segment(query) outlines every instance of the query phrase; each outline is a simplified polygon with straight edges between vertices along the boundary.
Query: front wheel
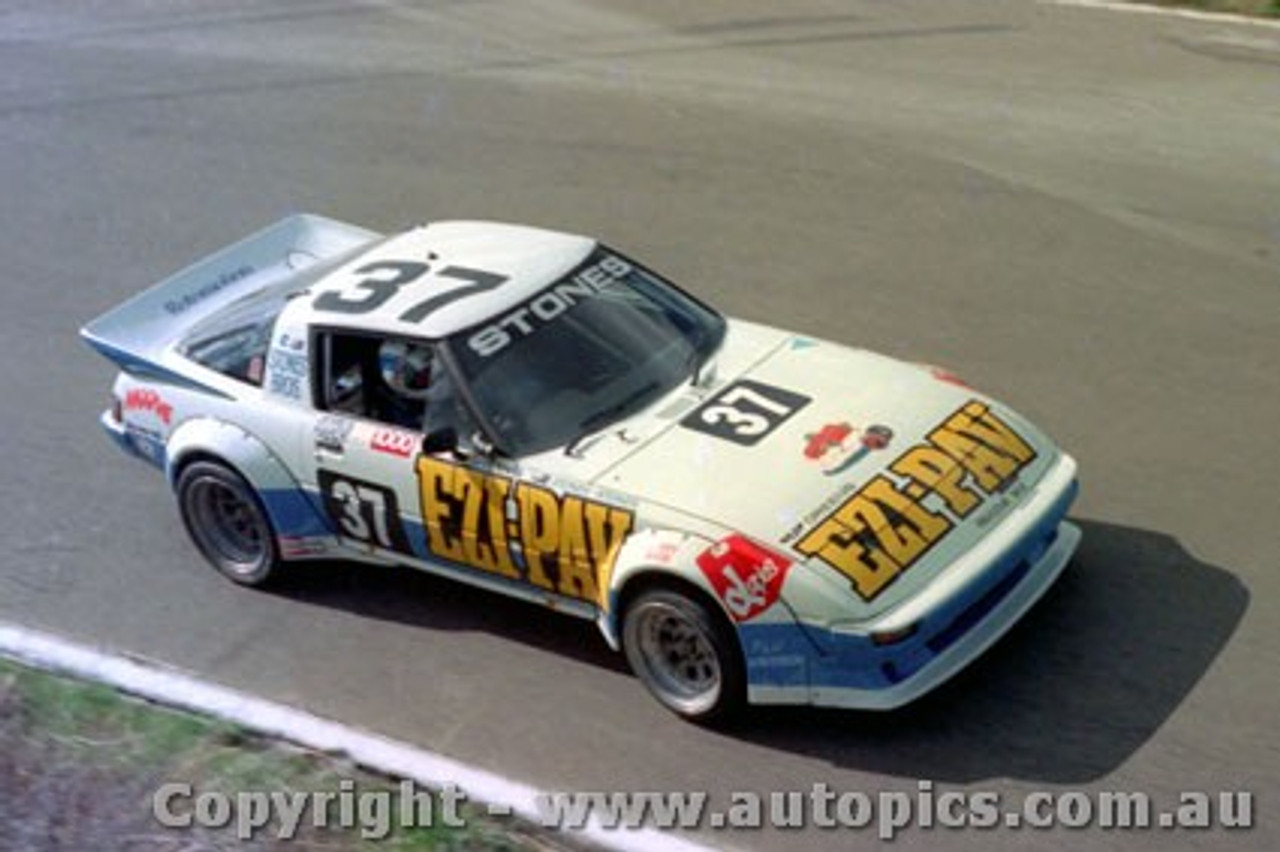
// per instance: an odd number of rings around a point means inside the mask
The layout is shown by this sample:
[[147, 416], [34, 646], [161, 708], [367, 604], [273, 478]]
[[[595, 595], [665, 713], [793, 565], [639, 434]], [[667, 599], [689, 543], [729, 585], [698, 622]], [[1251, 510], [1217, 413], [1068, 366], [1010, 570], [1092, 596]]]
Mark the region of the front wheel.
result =
[[181, 516], [189, 534], [198, 549], [217, 570], [237, 583], [258, 587], [271, 579], [280, 563], [271, 524], [259, 499], [249, 484], [238, 474], [220, 463], [200, 461], [186, 466], [179, 477], [176, 489]]
[[742, 662], [735, 639], [724, 618], [690, 596], [666, 589], [643, 592], [626, 610], [623, 626], [623, 645], [630, 667], [653, 695], [670, 710], [689, 720], [703, 722], [727, 717], [739, 708], [744, 701], [745, 681]]

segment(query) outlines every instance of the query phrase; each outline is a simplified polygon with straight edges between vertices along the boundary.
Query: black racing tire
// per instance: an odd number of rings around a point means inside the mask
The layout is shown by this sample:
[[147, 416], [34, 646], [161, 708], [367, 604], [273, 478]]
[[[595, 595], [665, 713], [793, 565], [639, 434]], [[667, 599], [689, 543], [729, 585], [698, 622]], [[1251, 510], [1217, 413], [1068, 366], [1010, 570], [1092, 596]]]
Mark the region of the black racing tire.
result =
[[631, 669], [655, 698], [671, 711], [688, 720], [699, 723], [722, 722], [737, 714], [745, 703], [745, 670], [736, 638], [726, 618], [692, 595], [666, 588], [656, 588], [640, 593], [628, 606], [623, 617], [622, 644]]
[[199, 551], [218, 571], [238, 584], [249, 586], [262, 586], [275, 577], [282, 562], [279, 555], [271, 522], [256, 492], [239, 474], [222, 463], [201, 460], [188, 465], [180, 472], [176, 489], [180, 513], [189, 535]]

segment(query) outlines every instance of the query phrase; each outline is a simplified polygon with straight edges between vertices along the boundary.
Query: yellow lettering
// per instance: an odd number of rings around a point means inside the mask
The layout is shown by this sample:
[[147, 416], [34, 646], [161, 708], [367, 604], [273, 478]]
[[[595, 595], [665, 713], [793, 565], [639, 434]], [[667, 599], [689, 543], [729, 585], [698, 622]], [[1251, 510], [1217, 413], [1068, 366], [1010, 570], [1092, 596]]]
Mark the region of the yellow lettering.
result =
[[565, 595], [594, 601], [599, 595], [591, 556], [588, 550], [586, 529], [584, 523], [582, 499], [575, 497], [565, 497], [560, 506], [559, 583], [559, 592]]
[[886, 552], [878, 548], [868, 548], [863, 542], [863, 536], [869, 530], [861, 516], [864, 502], [857, 494], [838, 509], [835, 514], [816, 527], [795, 546], [805, 555], [816, 555], [850, 579], [855, 590], [860, 596], [869, 601], [875, 598], [903, 569]]
[[910, 478], [939, 495], [951, 512], [963, 519], [981, 503], [981, 497], [962, 483], [966, 470], [949, 456], [937, 448], [917, 445], [891, 464], [890, 469], [899, 475]]
[[489, 535], [493, 543], [494, 552], [498, 562], [496, 572], [515, 579], [521, 578], [519, 571], [512, 561], [506, 530], [506, 502], [510, 487], [509, 480], [499, 477], [488, 477], [485, 483], [488, 526]]
[[978, 441], [1024, 464], [1035, 457], [1035, 452], [1017, 432], [1004, 422], [986, 405], [973, 400], [950, 418], [947, 425], [961, 434]]
[[631, 528], [634, 515], [629, 511], [589, 501], [585, 507], [585, 512], [591, 552], [597, 579], [597, 603], [603, 610], [608, 608], [608, 596], [613, 568], [619, 551]]
[[492, 512], [487, 510], [491, 492], [487, 485], [494, 480], [476, 471], [455, 468], [454, 483], [457, 498], [464, 506], [462, 533], [464, 560], [468, 565], [488, 572], [501, 574], [513, 579], [520, 579], [520, 575], [503, 549], [495, 547], [492, 541], [492, 528], [488, 522], [492, 517]]
[[978, 485], [989, 493], [995, 492], [1005, 480], [1017, 470], [1019, 464], [1014, 458], [1004, 455], [950, 427], [954, 417], [930, 434], [927, 439], [951, 456], [973, 475]]
[[[416, 462], [423, 516], [430, 552], [435, 556], [513, 579], [524, 580], [547, 591], [606, 605], [608, 585], [616, 557], [635, 520], [631, 511], [571, 496], [560, 497], [549, 489], [475, 471], [422, 455]], [[526, 569], [524, 576], [511, 553], [513, 537], [518, 539]], [[507, 519], [507, 500], [514, 493], [517, 518]]]
[[421, 508], [430, 551], [441, 558], [457, 562], [464, 562], [463, 545], [457, 534], [459, 522], [457, 501], [453, 498], [453, 478], [456, 468], [428, 456], [419, 456], [417, 463], [417, 471], [419, 479]]
[[896, 490], [891, 482], [883, 477], [877, 476], [861, 492], [862, 496], [873, 503], [884, 517], [884, 522], [874, 528], [881, 546], [905, 570], [921, 556], [935, 540], [950, 529], [950, 523], [940, 516], [928, 512], [907, 497]]
[[527, 581], [553, 592], [556, 588], [548, 574], [559, 577], [558, 555], [560, 546], [559, 507], [556, 497], [553, 493], [535, 485], [523, 483], [517, 485], [516, 496], [519, 505], [520, 523], [520, 538], [528, 572]]
[[921, 501], [931, 492], [938, 495], [950, 513], [963, 519], [984, 501], [984, 492], [994, 493], [1037, 455], [1032, 446], [984, 404], [973, 399], [927, 435], [929, 443], [911, 447], [888, 466], [890, 471], [905, 480], [900, 488], [888, 476], [876, 476], [794, 545], [804, 555], [817, 557], [849, 578], [855, 590], [866, 600], [872, 600], [954, 526], [950, 517], [930, 509]]

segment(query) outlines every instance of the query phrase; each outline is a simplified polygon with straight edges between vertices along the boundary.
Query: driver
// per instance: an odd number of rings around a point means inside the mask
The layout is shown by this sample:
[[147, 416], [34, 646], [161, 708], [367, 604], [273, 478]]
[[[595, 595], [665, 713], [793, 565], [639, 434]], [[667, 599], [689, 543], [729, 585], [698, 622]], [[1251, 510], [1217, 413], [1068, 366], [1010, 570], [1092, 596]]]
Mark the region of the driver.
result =
[[384, 398], [379, 413], [380, 418], [400, 426], [422, 430], [428, 395], [431, 390], [433, 355], [429, 345], [403, 340], [386, 340], [379, 346], [378, 359], [380, 374], [384, 384], [391, 393], [380, 395]]

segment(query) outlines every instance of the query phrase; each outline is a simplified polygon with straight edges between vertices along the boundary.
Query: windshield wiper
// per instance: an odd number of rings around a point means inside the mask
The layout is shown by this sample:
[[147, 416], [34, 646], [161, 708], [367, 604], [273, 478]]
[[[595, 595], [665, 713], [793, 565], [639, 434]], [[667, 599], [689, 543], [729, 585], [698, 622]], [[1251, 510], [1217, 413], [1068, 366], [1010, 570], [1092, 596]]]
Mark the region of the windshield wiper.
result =
[[618, 402], [592, 415], [582, 422], [579, 427], [579, 432], [566, 446], [564, 452], [567, 456], [579, 457], [576, 452], [579, 445], [586, 439], [602, 429], [659, 387], [659, 382], [651, 381]]

